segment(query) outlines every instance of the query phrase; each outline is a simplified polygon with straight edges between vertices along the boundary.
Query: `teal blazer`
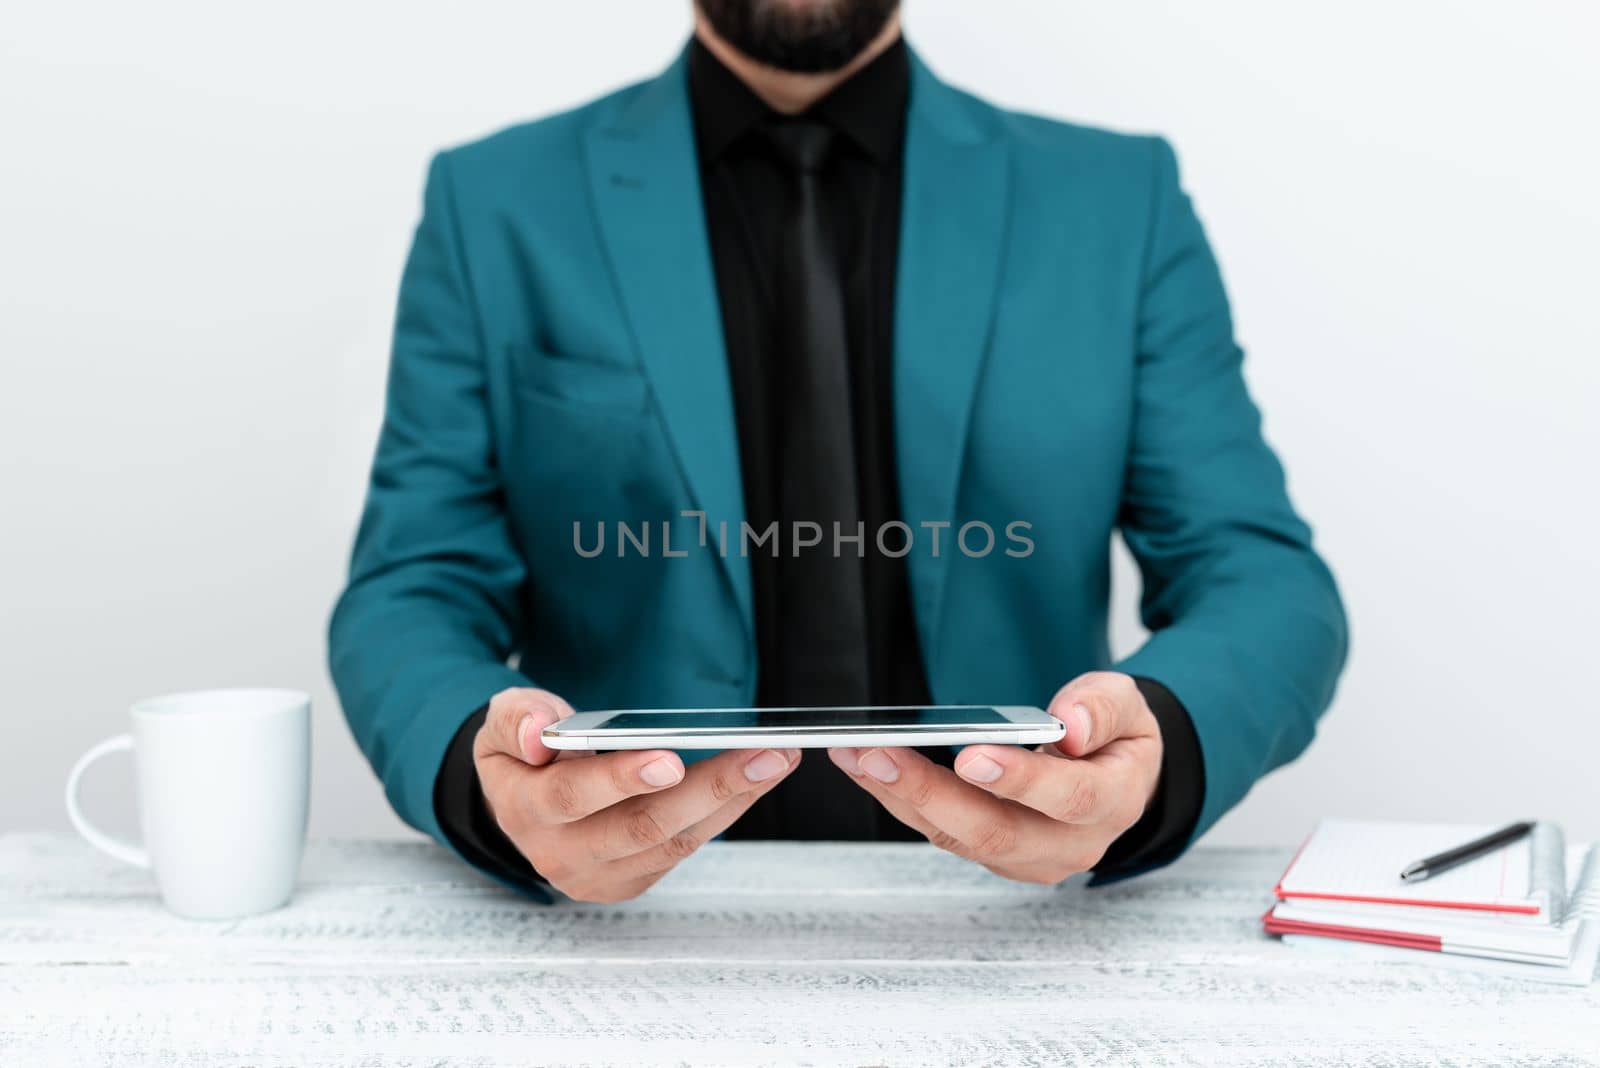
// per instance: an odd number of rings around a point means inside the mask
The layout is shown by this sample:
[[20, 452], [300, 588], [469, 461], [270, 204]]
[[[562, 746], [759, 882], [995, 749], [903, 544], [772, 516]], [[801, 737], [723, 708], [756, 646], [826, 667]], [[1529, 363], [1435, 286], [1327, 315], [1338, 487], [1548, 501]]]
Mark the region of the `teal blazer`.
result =
[[[1245, 384], [1219, 272], [1165, 143], [1001, 111], [941, 82], [913, 57], [896, 308], [893, 400], [902, 510], [916, 541], [907, 559], [916, 626], [933, 696], [940, 703], [1042, 704], [1078, 673], [1107, 668], [1160, 680], [1179, 698], [1193, 719], [1204, 758], [1205, 795], [1195, 834], [1205, 831], [1265, 773], [1302, 752], [1331, 696], [1346, 653], [1346, 623], [1334, 582], [1290, 502]], [[442, 153], [431, 163], [422, 218], [401, 284], [384, 419], [348, 581], [330, 624], [330, 668], [352, 730], [403, 820], [443, 841], [431, 800], [451, 736], [499, 689], [538, 684], [582, 707], [747, 706], [757, 689], [749, 560], [716, 549], [718, 523], [736, 533], [744, 517], [738, 447], [682, 60], [659, 76], [579, 108]], [[1143, 573], [1142, 617], [1152, 635], [1133, 656], [1113, 662], [1107, 643], [1110, 537], [1119, 530]], [[616, 523], [653, 526], [652, 555], [616, 552]], [[976, 528], [965, 555], [952, 540], [957, 527], [988, 522], [1000, 544], [986, 555]], [[1032, 554], [1008, 556], [1005, 524], [1026, 521]], [[588, 550], [605, 524], [608, 551], [592, 559], [575, 552], [574, 524]], [[673, 519], [672, 552], [662, 556], [659, 524]], [[698, 518], [707, 515], [708, 548], [697, 545]]]

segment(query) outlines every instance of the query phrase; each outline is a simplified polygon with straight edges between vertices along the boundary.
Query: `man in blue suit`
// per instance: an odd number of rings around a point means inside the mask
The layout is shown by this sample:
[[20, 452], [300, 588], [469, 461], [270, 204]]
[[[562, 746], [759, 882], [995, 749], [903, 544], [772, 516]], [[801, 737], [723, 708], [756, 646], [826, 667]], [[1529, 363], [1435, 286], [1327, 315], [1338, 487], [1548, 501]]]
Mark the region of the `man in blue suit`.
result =
[[[1116, 879], [1170, 861], [1271, 770], [1307, 746], [1346, 656], [1346, 623], [1334, 583], [1294, 510], [1246, 389], [1219, 273], [1165, 144], [1002, 111], [939, 82], [901, 42], [896, 0], [697, 0], [692, 44], [664, 74], [579, 108], [438, 155], [401, 289], [385, 417], [347, 587], [331, 621], [330, 664], [351, 726], [399, 814], [493, 876], [530, 894], [607, 901], [637, 896], [709, 838], [924, 839], [1011, 878], [1052, 883], [1081, 870]], [[1068, 726], [1064, 741], [1037, 751], [984, 745], [951, 751], [724, 752], [688, 762], [669, 750], [553, 758], [540, 728], [580, 708], [929, 703], [1044, 704]], [[1106, 639], [1109, 539], [1119, 530], [1142, 571], [1147, 642], [1115, 663]]]

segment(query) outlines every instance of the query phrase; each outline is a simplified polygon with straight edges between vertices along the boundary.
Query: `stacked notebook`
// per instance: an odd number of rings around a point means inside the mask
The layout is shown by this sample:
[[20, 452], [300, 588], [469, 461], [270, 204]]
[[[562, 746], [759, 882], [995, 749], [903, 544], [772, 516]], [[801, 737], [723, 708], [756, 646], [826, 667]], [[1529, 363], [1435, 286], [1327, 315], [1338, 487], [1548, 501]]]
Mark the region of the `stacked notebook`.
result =
[[1324, 820], [1298, 852], [1274, 890], [1279, 901], [1263, 918], [1265, 930], [1302, 949], [1430, 961], [1582, 986], [1593, 980], [1600, 951], [1600, 847], [1567, 846], [1557, 825], [1540, 822], [1531, 834], [1506, 847], [1419, 882], [1402, 883], [1398, 873], [1411, 862], [1481, 836], [1493, 827]]

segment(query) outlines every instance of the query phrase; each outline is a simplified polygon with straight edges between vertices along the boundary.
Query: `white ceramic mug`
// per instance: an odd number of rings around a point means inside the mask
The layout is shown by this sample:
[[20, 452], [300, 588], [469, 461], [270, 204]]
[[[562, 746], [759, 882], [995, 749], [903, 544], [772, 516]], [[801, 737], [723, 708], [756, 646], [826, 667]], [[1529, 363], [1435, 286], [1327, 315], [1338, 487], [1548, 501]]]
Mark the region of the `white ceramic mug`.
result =
[[[200, 919], [232, 918], [267, 911], [285, 903], [293, 890], [302, 850], [308, 809], [311, 699], [304, 692], [270, 689], [233, 689], [174, 694], [140, 701], [131, 707], [132, 732], [109, 738], [87, 751], [72, 768], [66, 784], [66, 804], [73, 825], [92, 845], [123, 861], [153, 870], [166, 905], [178, 915]], [[89, 766], [104, 755], [130, 749], [134, 752], [142, 846], [99, 831], [83, 816], [78, 799], [79, 780]]]

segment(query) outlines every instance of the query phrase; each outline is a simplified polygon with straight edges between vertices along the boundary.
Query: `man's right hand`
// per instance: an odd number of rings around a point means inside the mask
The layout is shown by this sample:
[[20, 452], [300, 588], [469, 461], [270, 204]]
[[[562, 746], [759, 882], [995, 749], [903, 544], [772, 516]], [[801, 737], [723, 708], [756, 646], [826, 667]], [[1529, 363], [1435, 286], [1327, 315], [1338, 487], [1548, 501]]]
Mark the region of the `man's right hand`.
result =
[[567, 702], [543, 689], [513, 688], [495, 695], [474, 745], [474, 762], [488, 806], [498, 825], [546, 881], [571, 898], [609, 903], [638, 896], [706, 841], [720, 833], [799, 765], [799, 750], [725, 751], [686, 768], [680, 758], [669, 750], [625, 751], [600, 754], [551, 750], [542, 743], [542, 728], [575, 713]]

